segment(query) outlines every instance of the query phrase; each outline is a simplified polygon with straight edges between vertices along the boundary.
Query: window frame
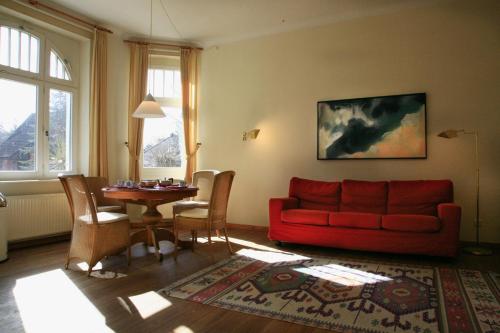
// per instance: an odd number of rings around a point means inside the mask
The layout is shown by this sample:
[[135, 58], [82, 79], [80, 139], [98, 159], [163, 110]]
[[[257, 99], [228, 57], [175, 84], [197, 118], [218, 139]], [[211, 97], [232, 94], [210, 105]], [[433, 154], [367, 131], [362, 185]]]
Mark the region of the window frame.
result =
[[[49, 82], [53, 82], [53, 83], [71, 87], [76, 87], [78, 86], [73, 77], [73, 73], [71, 73], [71, 69], [65, 61], [64, 57], [61, 57], [61, 53], [54, 44], [49, 40], [47, 40], [45, 50], [45, 57], [46, 55], [45, 63], [45, 67], [46, 71], [45, 76], [45, 80]], [[50, 52], [53, 50], [57, 57], [62, 60], [64, 68], [67, 72], [70, 79], [68, 80], [60, 79], [56, 77], [52, 77], [50, 74]]]
[[[37, 99], [36, 114], [37, 120], [35, 152], [36, 152], [35, 171], [20, 171], [18, 170], [0, 171], [0, 178], [6, 180], [54, 179], [60, 174], [70, 174], [74, 173], [79, 169], [77, 145], [78, 131], [77, 120], [79, 117], [79, 80], [71, 70], [66, 66], [70, 80], [64, 80], [50, 77], [50, 51], [54, 50], [59, 57], [60, 53], [53, 42], [42, 32], [26, 24], [0, 18], [0, 26], [5, 26], [27, 32], [32, 35], [38, 38], [39, 42], [38, 69], [38, 73], [23, 70], [3, 65], [0, 64], [0, 79], [2, 79], [35, 85], [37, 88]], [[61, 171], [49, 171], [49, 140], [45, 133], [49, 128], [50, 104], [50, 88], [72, 93], [71, 124], [70, 134], [71, 138], [70, 165], [69, 170]]]

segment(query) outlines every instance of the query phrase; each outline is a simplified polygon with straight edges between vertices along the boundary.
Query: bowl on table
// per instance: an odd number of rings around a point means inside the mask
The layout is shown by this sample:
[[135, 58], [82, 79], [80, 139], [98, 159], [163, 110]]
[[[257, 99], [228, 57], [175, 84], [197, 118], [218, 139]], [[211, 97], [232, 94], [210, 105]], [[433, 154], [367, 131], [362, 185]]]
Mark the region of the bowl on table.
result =
[[157, 181], [155, 180], [142, 180], [139, 185], [141, 186], [139, 187], [152, 188], [156, 185], [157, 185]]

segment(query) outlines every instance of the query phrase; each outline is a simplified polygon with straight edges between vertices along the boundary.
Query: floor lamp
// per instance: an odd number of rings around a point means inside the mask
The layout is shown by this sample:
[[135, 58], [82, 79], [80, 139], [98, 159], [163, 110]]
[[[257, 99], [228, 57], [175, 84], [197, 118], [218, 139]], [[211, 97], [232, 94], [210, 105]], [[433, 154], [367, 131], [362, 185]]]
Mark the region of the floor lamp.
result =
[[472, 246], [468, 246], [464, 248], [464, 252], [471, 254], [483, 256], [492, 254], [492, 250], [484, 247], [480, 246], [479, 227], [480, 229], [479, 218], [480, 214], [479, 205], [479, 189], [480, 185], [479, 180], [480, 170], [479, 165], [478, 142], [478, 132], [474, 130], [472, 131], [449, 129], [438, 134], [439, 137], [450, 139], [455, 138], [462, 134], [469, 135], [473, 135], [475, 142], [475, 152], [476, 174], [476, 186], [475, 215], [476, 237], [476, 244]]

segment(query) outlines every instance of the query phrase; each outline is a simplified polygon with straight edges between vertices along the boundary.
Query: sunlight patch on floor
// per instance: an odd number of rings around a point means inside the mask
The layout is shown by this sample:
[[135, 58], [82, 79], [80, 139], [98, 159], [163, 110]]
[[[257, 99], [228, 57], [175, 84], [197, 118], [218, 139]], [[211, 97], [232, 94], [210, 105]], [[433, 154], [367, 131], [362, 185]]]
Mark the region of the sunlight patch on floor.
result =
[[[85, 262], [80, 262], [75, 265], [79, 268], [79, 269], [86, 272], [87, 271], [89, 267], [87, 263]], [[98, 262], [93, 268], [93, 270], [101, 270], [103, 267], [102, 263], [100, 262]]]
[[154, 291], [150, 291], [140, 295], [130, 296], [129, 299], [135, 307], [143, 319], [146, 319], [155, 314], [171, 306], [172, 303]]
[[311, 258], [293, 253], [275, 252], [265, 251], [260, 251], [252, 249], [242, 249], [236, 252], [237, 254], [252, 258], [257, 260], [262, 261], [269, 263], [286, 262], [301, 260], [306, 260]]
[[194, 333], [194, 331], [187, 327], [183, 325], [176, 327], [173, 331], [173, 333]]
[[[229, 241], [232, 243], [247, 247], [253, 248], [258, 250], [269, 251], [284, 253], [290, 253], [285, 251], [274, 248], [249, 241], [232, 237], [229, 237]], [[222, 237], [213, 237], [211, 238], [212, 242], [225, 242], [225, 239]], [[208, 239], [204, 237], [198, 237], [198, 243], [203, 243], [203, 244], [208, 242]]]
[[[103, 270], [103, 266], [101, 262], [98, 262], [93, 268], [93, 269], [90, 275], [92, 277], [102, 279], [115, 279], [124, 277], [128, 276], [126, 274], [112, 271], [107, 271]], [[80, 262], [75, 265], [82, 271], [87, 272], [88, 268], [88, 264], [84, 262]]]
[[54, 270], [22, 278], [17, 280], [13, 292], [15, 299], [23, 324], [26, 333], [43, 332], [114, 332], [106, 324], [105, 318], [90, 301], [61, 269]]
[[327, 265], [295, 268], [294, 270], [304, 274], [307, 274], [325, 280], [346, 286], [359, 286], [367, 284], [380, 283], [380, 282], [391, 281], [392, 279], [384, 276], [355, 269], [335, 264], [331, 264]]

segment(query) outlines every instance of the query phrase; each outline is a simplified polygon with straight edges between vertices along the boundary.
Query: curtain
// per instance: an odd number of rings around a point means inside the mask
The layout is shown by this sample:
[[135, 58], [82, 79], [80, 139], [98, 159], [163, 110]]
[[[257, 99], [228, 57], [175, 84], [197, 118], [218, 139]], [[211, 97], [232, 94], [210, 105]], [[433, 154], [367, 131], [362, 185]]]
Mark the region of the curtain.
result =
[[181, 64], [182, 103], [183, 119], [184, 126], [185, 146], [186, 154], [187, 158], [185, 180], [189, 183], [192, 182], [192, 174], [196, 169], [196, 152], [198, 148], [197, 143], [197, 133], [198, 91], [198, 65], [199, 51], [194, 49], [183, 49], [181, 51], [181, 56], [180, 60]]
[[108, 177], [107, 131], [107, 32], [95, 29], [92, 52], [91, 77], [91, 106], [89, 123], [90, 131], [89, 164], [89, 176]]
[[143, 100], [146, 94], [147, 88], [148, 62], [148, 45], [130, 44], [130, 67], [129, 90], [129, 96], [128, 113], [129, 117], [128, 130], [129, 167], [129, 178], [135, 181], [140, 181], [140, 169], [139, 161], [141, 154], [143, 134], [144, 120], [139, 118], [133, 118], [132, 115], [136, 109]]

